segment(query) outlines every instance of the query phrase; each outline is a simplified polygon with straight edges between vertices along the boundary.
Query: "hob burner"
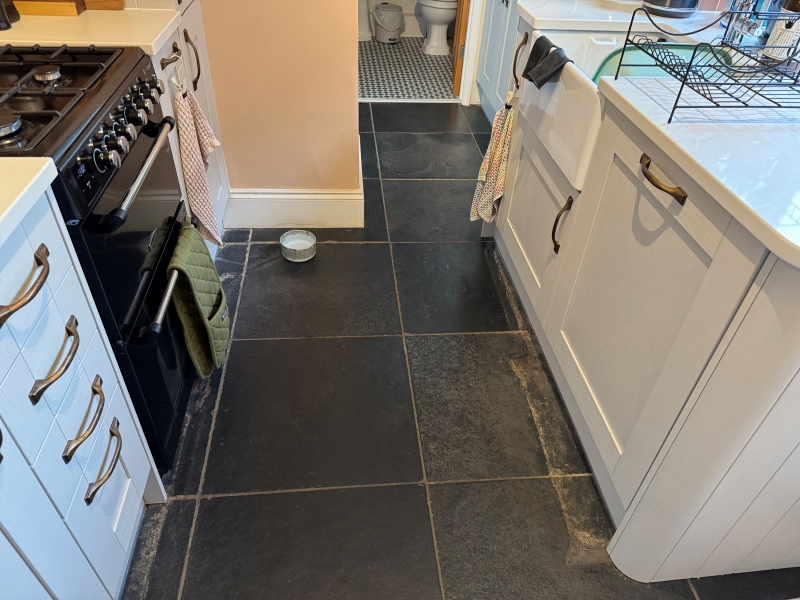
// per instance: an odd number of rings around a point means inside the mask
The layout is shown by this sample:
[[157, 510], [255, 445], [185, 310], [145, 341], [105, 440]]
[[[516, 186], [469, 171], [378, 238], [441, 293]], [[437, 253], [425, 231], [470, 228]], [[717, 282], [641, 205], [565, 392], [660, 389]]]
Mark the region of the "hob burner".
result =
[[61, 77], [60, 67], [57, 65], [41, 65], [32, 69], [34, 79], [39, 82], [46, 83], [57, 80]]
[[19, 131], [22, 126], [22, 120], [20, 116], [15, 114], [10, 110], [0, 106], [0, 138], [4, 138], [13, 135]]

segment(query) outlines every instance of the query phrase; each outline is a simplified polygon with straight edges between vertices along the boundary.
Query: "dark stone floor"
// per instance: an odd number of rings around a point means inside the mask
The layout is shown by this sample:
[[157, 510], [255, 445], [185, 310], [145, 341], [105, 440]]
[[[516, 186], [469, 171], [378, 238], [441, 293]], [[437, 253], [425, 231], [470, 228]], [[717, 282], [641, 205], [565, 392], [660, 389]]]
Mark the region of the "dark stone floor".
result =
[[365, 229], [317, 230], [318, 255], [303, 266], [284, 261], [276, 244], [280, 230], [228, 230], [217, 262], [234, 315], [233, 341], [224, 369], [196, 383], [175, 469], [165, 477], [168, 504], [148, 507], [124, 595], [125, 599], [298, 599], [303, 598], [485, 600], [679, 600], [786, 600], [800, 596], [800, 569], [648, 585], [636, 583], [615, 570], [605, 550], [612, 531], [546, 368], [492, 242], [480, 239], [480, 225], [467, 221], [474, 181], [491, 126], [478, 108], [441, 105], [360, 105], [366, 200]]

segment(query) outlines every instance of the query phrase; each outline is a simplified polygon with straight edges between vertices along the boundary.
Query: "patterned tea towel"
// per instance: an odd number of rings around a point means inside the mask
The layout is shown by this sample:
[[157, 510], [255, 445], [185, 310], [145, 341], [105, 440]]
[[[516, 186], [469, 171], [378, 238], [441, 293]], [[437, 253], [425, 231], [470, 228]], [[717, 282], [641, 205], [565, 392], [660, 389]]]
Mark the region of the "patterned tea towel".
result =
[[506, 103], [496, 115], [494, 119], [490, 143], [479, 172], [478, 179], [470, 214], [470, 220], [475, 221], [481, 218], [487, 222], [491, 222], [495, 219], [500, 202], [504, 193], [510, 147], [515, 117], [515, 94], [512, 90], [508, 94]]
[[175, 99], [175, 113], [177, 118], [182, 168], [187, 191], [188, 203], [192, 214], [199, 220], [198, 231], [208, 240], [221, 247], [222, 241], [217, 225], [206, 170], [209, 164], [208, 159], [211, 152], [221, 144], [216, 138], [210, 125], [191, 90], [187, 90], [185, 94], [178, 92]]

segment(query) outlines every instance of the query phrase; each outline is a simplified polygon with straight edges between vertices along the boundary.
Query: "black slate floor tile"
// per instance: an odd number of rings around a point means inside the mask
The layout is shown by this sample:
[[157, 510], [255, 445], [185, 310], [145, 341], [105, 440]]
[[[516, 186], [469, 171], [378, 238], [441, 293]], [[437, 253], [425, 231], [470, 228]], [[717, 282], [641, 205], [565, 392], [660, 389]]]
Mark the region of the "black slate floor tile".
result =
[[372, 132], [373, 130], [372, 117], [369, 103], [358, 103], [359, 111], [359, 132]]
[[800, 597], [800, 568], [793, 568], [731, 575], [698, 579], [693, 579], [692, 582], [701, 600], [795, 600]]
[[447, 133], [469, 133], [470, 129], [468, 121], [456, 103], [375, 103], [373, 107], [374, 126], [376, 132]]
[[598, 600], [694, 600], [687, 581], [645, 585], [628, 579], [614, 567], [604, 549], [610, 538], [610, 531], [589, 477], [545, 479], [431, 486], [431, 499], [446, 599], [493, 600], [556, 600], [575, 599]]
[[394, 244], [393, 252], [405, 333], [445, 333], [519, 330], [522, 326], [521, 312], [515, 295], [503, 272], [493, 243]]
[[529, 350], [522, 335], [497, 334], [493, 335], [429, 336], [407, 338], [408, 353], [427, 475], [429, 481], [443, 481], [548, 475], [548, 468], [528, 401], [524, 384], [516, 372], [528, 358]]
[[477, 177], [482, 158], [471, 134], [461, 133], [442, 133], [424, 134], [402, 133], [376, 133], [380, 162], [381, 176], [385, 179], [473, 179]]
[[[326, 228], [309, 230], [316, 236], [318, 242], [328, 242], [333, 241], [340, 242], [387, 241], [386, 223], [380, 179], [363, 179], [365, 200], [364, 205], [364, 213], [365, 224], [363, 228]], [[287, 228], [265, 228], [253, 230], [253, 242], [279, 242], [281, 235], [286, 232]]]
[[375, 335], [400, 333], [400, 324], [389, 248], [387, 244], [319, 244], [315, 258], [305, 263], [290, 263], [283, 258], [278, 244], [257, 244], [251, 246], [235, 337], [248, 339], [286, 337]]
[[371, 133], [360, 133], [361, 162], [362, 166], [362, 178], [380, 178], [378, 166], [378, 161], [375, 144], [375, 136]]
[[226, 295], [226, 299], [228, 304], [231, 323], [234, 321], [239, 294], [247, 256], [247, 245], [241, 244], [231, 244], [233, 245], [223, 247], [217, 254], [215, 264]]
[[422, 473], [402, 337], [342, 338], [234, 342], [215, 428], [204, 487], [204, 494], [421, 481]]
[[184, 598], [220, 598], [297, 600], [311, 598], [359, 600], [437, 600], [441, 598], [424, 487], [406, 486], [323, 491], [307, 493], [227, 497], [202, 500], [187, 574]]
[[392, 242], [421, 241], [480, 241], [481, 221], [469, 221], [470, 208], [475, 189], [476, 181], [464, 180], [385, 180], [383, 184], [384, 194]]
[[474, 137], [477, 144], [482, 155], [486, 156], [485, 155], [488, 149], [491, 139], [491, 134], [474, 134]]
[[250, 234], [250, 229], [226, 229], [223, 234], [223, 243], [225, 244], [236, 243], [234, 244], [242, 243], [246, 244], [249, 240]]
[[476, 134], [483, 133], [491, 133], [492, 127], [491, 121], [487, 118], [480, 105], [463, 106], [462, 104], [461, 108], [469, 124], [471, 131]]
[[177, 598], [196, 504], [193, 500], [171, 500], [165, 504], [152, 505], [147, 507], [122, 596], [123, 600], [173, 600]]

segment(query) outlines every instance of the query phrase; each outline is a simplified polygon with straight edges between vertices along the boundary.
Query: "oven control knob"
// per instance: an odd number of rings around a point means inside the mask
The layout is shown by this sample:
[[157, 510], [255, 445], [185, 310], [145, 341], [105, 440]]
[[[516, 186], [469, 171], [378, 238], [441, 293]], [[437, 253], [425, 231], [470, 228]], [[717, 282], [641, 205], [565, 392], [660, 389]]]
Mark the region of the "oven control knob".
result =
[[119, 138], [124, 138], [131, 142], [135, 141], [137, 137], [137, 133], [135, 127], [131, 124], [115, 123], [113, 126], [113, 134]]
[[115, 151], [121, 155], [126, 155], [130, 150], [130, 146], [128, 140], [124, 137], [109, 136], [107, 140], [106, 145], [109, 150]]
[[99, 170], [104, 171], [109, 168], [116, 169], [120, 167], [122, 160], [119, 153], [115, 150], [97, 150], [94, 154], [94, 161]]
[[141, 97], [136, 97], [133, 101], [133, 105], [137, 108], [145, 111], [147, 115], [152, 115], [154, 108], [153, 102], [149, 99]]
[[149, 120], [146, 112], [144, 109], [133, 106], [125, 107], [124, 113], [125, 119], [129, 124], [140, 126], [143, 126], [147, 124]]
[[152, 102], [152, 104], [159, 104], [160, 97], [160, 93], [157, 89], [150, 87], [147, 84], [140, 89], [141, 97]]
[[165, 85], [164, 85], [163, 81], [159, 79], [154, 75], [150, 80], [147, 81], [148, 86], [153, 89], [157, 91], [162, 96], [166, 91]]

